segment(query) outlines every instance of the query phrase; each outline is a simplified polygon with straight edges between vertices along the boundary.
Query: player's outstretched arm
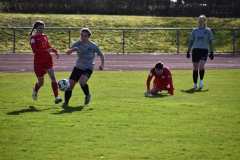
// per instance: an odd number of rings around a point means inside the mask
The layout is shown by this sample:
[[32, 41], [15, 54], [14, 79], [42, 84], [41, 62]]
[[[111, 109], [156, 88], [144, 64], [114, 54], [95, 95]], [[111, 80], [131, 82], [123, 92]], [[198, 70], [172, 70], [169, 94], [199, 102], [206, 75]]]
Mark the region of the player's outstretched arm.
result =
[[59, 53], [57, 52], [55, 52], [56, 58], [57, 60], [59, 57]]
[[77, 51], [79, 49], [76, 47], [72, 48], [74, 49], [70, 49], [65, 53], [68, 55], [70, 55], [73, 51]]

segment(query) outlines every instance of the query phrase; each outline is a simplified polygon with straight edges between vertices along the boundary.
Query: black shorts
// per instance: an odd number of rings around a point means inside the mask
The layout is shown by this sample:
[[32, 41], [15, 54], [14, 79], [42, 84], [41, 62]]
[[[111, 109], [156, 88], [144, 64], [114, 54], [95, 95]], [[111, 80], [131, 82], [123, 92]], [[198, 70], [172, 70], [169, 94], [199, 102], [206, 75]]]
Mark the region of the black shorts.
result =
[[192, 62], [199, 62], [201, 60], [207, 61], [208, 53], [208, 49], [204, 49], [194, 48], [192, 52]]
[[82, 70], [75, 67], [74, 68], [71, 74], [69, 79], [71, 79], [77, 82], [77, 80], [78, 82], [81, 76], [81, 75], [85, 75], [89, 78], [88, 79], [90, 78], [93, 71], [90, 69]]

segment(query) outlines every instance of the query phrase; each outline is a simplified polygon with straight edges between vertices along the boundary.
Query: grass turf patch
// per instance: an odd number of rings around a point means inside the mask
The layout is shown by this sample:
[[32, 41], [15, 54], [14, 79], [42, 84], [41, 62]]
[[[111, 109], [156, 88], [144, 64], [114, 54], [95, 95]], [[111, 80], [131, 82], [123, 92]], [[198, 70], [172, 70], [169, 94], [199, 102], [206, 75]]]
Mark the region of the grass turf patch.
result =
[[[239, 95], [240, 77], [239, 70], [206, 70], [203, 89], [192, 90], [192, 71], [172, 70], [175, 92], [175, 96], [169, 96], [165, 91], [155, 96], [144, 97], [143, 94], [146, 89], [145, 82], [149, 71], [95, 71], [88, 82], [92, 96], [90, 104], [83, 106], [84, 96], [80, 86], [76, 85], [68, 109], [63, 109], [59, 104], [55, 105], [49, 77], [45, 75], [45, 84], [39, 91], [39, 96], [37, 101], [32, 100], [31, 93], [36, 80], [34, 73], [0, 73], [0, 80], [1, 93], [0, 100], [0, 149], [1, 159], [120, 159], [234, 159], [238, 159], [240, 155], [238, 147], [240, 142], [239, 136], [240, 120]], [[69, 77], [70, 72], [56, 72], [57, 79]], [[64, 92], [59, 92], [62, 98]]]

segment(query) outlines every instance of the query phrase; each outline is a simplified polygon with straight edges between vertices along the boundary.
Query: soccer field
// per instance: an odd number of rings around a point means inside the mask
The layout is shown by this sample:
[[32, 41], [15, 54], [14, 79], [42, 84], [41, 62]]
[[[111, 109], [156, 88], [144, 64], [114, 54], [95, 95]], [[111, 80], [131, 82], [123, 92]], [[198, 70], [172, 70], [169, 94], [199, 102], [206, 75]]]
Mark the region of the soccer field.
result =
[[[90, 104], [83, 106], [84, 96], [79, 86], [75, 87], [68, 109], [62, 109], [61, 104], [55, 105], [49, 77], [45, 75], [45, 83], [39, 92], [38, 101], [31, 100], [32, 88], [36, 81], [34, 73], [0, 73], [0, 85], [1, 89], [0, 98], [0, 150], [1, 160], [14, 159], [43, 159], [77, 159], [112, 159], [116, 160], [131, 159], [224, 159], [238, 160], [240, 156], [239, 148], [240, 142], [240, 105], [240, 70], [206, 70], [203, 89], [192, 90], [192, 70], [172, 70], [175, 95], [170, 97], [165, 91], [155, 96], [146, 97], [142, 95], [146, 89], [145, 83], [149, 71], [95, 71], [88, 83], [92, 97]], [[69, 77], [70, 72], [56, 72], [57, 79]], [[60, 92], [60, 96], [64, 98], [64, 92]]]

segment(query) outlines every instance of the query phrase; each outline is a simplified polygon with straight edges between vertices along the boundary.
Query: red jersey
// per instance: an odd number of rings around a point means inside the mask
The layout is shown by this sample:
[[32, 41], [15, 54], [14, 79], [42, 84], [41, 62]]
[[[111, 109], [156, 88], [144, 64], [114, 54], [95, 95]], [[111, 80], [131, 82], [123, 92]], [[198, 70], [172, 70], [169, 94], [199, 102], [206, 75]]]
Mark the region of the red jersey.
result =
[[158, 83], [162, 85], [160, 86], [165, 86], [165, 87], [169, 85], [170, 85], [170, 89], [173, 90], [173, 85], [172, 76], [170, 71], [168, 67], [163, 67], [163, 73], [160, 75], [158, 75], [155, 71], [155, 67], [151, 69], [149, 75], [147, 79], [146, 86], [147, 84], [147, 90], [150, 90], [150, 83], [154, 75], [155, 78], [153, 83], [157, 84], [155, 83]]
[[49, 43], [46, 35], [44, 34], [39, 35], [33, 34], [30, 39], [30, 43], [32, 50], [34, 54], [34, 63], [45, 63], [50, 61], [50, 62], [52, 61], [52, 57], [50, 53], [48, 51], [49, 48], [52, 48], [52, 52], [56, 53], [57, 52], [58, 52], [55, 48], [51, 47]]

